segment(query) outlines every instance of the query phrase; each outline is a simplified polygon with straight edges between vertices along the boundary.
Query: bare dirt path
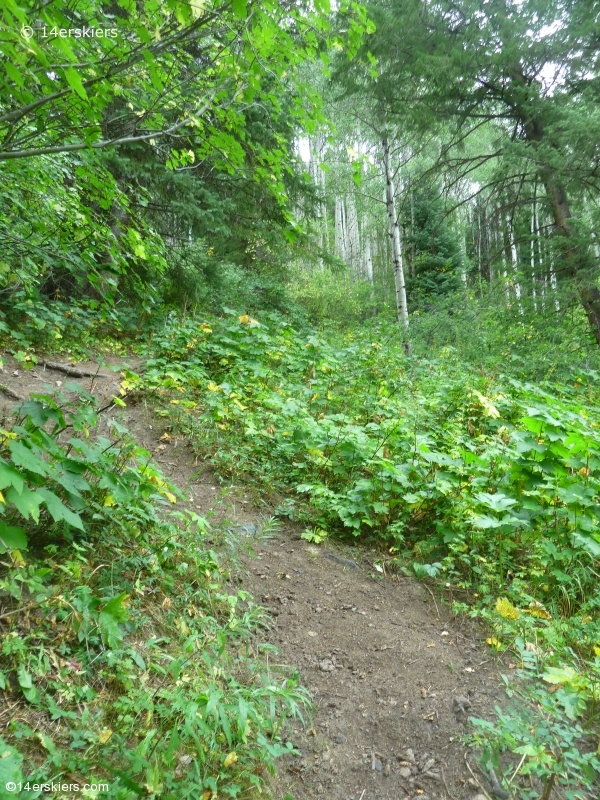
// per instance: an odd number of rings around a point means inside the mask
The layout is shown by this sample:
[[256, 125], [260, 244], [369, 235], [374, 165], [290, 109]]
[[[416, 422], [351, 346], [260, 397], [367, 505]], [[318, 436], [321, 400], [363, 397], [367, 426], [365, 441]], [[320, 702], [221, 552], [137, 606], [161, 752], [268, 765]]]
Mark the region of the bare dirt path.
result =
[[[283, 762], [275, 780], [274, 795], [277, 800], [291, 795], [296, 800], [399, 800], [406, 797], [422, 800], [485, 800], [464, 761], [468, 751], [461, 741], [470, 715], [488, 717], [503, 696], [499, 671], [476, 628], [466, 628], [450, 618], [447, 608], [433, 597], [426, 586], [411, 578], [380, 575], [374, 567], [375, 553], [328, 543], [317, 547], [301, 539], [295, 526], [285, 525], [273, 539], [260, 536], [267, 509], [261, 509], [239, 488], [223, 496], [218, 481], [207, 465], [198, 462], [187, 443], [176, 437], [164, 437], [165, 424], [141, 404], [103, 414], [103, 426], [114, 416], [125, 422], [142, 446], [151, 451], [165, 473], [185, 492], [191, 507], [219, 524], [252, 526], [243, 544], [252, 544], [253, 555], [241, 555], [242, 572], [234, 578], [269, 610], [272, 621], [268, 639], [278, 647], [280, 662], [295, 666], [314, 699], [315, 711], [307, 727], [298, 724], [289, 735], [301, 755]], [[73, 378], [46, 367], [23, 373], [17, 363], [6, 357], [0, 383], [23, 397], [46, 388], [62, 389]], [[85, 390], [92, 389], [102, 403], [118, 392], [118, 372], [109, 377], [76, 379]], [[0, 410], [7, 412], [16, 402], [4, 394], [0, 399]], [[490, 791], [470, 756], [470, 764], [478, 780]], [[113, 366], [135, 360], [113, 358]], [[94, 369], [91, 363], [77, 366]]]

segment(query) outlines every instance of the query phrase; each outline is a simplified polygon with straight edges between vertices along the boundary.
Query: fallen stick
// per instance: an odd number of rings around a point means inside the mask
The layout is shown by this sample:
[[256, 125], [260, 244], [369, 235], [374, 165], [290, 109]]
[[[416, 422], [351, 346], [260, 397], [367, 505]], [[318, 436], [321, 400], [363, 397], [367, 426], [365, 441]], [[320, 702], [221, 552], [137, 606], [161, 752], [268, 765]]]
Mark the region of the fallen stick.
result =
[[472, 777], [484, 796], [489, 800], [493, 800], [488, 793], [478, 780], [473, 771], [468, 761], [467, 754], [465, 751], [464, 758], [465, 762]]
[[0, 392], [4, 394], [13, 399], [22, 401], [26, 399], [20, 395], [13, 390], [8, 387], [4, 385], [0, 385]]
[[96, 371], [84, 370], [68, 365], [64, 365], [57, 362], [53, 362], [43, 359], [42, 362], [44, 366], [50, 369], [62, 372], [67, 375], [75, 377], [109, 378], [112, 376], [106, 375]]

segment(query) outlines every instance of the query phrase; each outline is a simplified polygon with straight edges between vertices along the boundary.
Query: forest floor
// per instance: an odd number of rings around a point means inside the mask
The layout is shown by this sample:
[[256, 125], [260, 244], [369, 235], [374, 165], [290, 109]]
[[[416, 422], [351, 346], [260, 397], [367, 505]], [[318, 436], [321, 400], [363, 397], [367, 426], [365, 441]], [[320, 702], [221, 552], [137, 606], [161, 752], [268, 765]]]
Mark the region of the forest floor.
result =
[[[288, 734], [301, 755], [282, 761], [273, 790], [277, 800], [290, 795], [296, 800], [397, 800], [408, 797], [423, 800], [484, 800], [491, 788], [476, 766], [474, 755], [460, 740], [467, 730], [469, 716], [490, 718], [495, 705], [503, 705], [500, 670], [505, 669], [484, 644], [485, 633], [471, 622], [453, 619], [447, 605], [424, 584], [405, 576], [379, 574], [374, 565], [376, 554], [363, 548], [330, 542], [317, 546], [301, 539], [298, 527], [286, 522], [271, 536], [260, 533], [271, 508], [243, 487], [223, 487], [209, 466], [196, 458], [190, 446], [177, 436], [164, 437], [166, 423], [141, 402], [123, 409], [114, 407], [102, 415], [100, 433], [112, 417], [124, 422], [140, 444], [152, 453], [160, 468], [185, 494], [191, 508], [209, 519], [211, 525], [239, 531], [238, 551], [231, 577], [269, 610], [272, 623], [265, 637], [278, 648], [278, 660], [297, 669], [314, 702], [314, 713], [305, 726], [299, 723]], [[102, 366], [99, 379], [73, 378], [41, 364], [25, 372], [18, 363], [6, 356], [0, 384], [26, 399], [31, 392], [65, 391], [68, 383], [75, 381], [105, 404], [119, 391], [119, 367], [126, 363], [135, 370], [140, 359], [107, 358], [114, 372]], [[0, 411], [7, 413], [15, 404], [15, 398], [0, 395]], [[96, 363], [78, 363], [77, 368], [96, 370]], [[54, 356], [53, 360], [66, 365], [67, 359]]]

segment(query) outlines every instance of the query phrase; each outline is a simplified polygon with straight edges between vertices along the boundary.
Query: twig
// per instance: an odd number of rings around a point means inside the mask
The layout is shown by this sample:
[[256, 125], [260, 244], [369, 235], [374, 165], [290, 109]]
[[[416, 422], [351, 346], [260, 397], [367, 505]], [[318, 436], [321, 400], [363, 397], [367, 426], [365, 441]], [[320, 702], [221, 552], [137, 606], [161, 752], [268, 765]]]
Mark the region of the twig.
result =
[[441, 775], [445, 790], [450, 800], [456, 800], [450, 792], [448, 787], [446, 781], [443, 769], [440, 765], [440, 769]]
[[465, 751], [464, 759], [470, 773], [473, 779], [483, 794], [488, 800], [493, 800], [488, 793], [478, 780], [469, 763], [467, 758], [467, 754]]
[[0, 713], [0, 718], [4, 717], [9, 712], [18, 705], [18, 700]]
[[366, 792], [366, 789], [363, 789], [363, 790], [359, 799], [359, 800], [363, 800], [363, 798]]
[[[492, 784], [493, 788], [493, 794], [502, 800], [510, 800], [511, 794], [505, 790], [504, 790], [499, 781], [493, 768], [490, 767], [489, 771], [490, 773], [490, 780]], [[548, 800], [548, 798], [542, 798], [542, 800]]]
[[508, 780], [509, 786], [513, 782], [519, 771], [526, 757], [526, 753], [525, 755], [524, 753], [518, 765], [509, 781]]
[[439, 620], [441, 621], [441, 617], [439, 611], [438, 606], [433, 593], [429, 587], [424, 583], [423, 584], [427, 590], [430, 594], [433, 600], [435, 606], [438, 619]]
[[0, 616], [0, 620], [1, 620], [18, 613], [27, 611], [33, 608], [39, 607], [42, 603], [33, 603], [28, 605], [11, 610], [13, 611], [6, 612]]
[[67, 375], [75, 377], [109, 378], [113, 376], [103, 374], [98, 371], [100, 367], [96, 371], [84, 370], [68, 365], [64, 365], [57, 362], [53, 362], [43, 359], [42, 362], [44, 366], [50, 369], [62, 372]]
[[555, 780], [555, 775], [556, 774], [552, 773], [545, 782], [542, 795], [541, 794], [540, 800], [549, 800], [551, 795]]

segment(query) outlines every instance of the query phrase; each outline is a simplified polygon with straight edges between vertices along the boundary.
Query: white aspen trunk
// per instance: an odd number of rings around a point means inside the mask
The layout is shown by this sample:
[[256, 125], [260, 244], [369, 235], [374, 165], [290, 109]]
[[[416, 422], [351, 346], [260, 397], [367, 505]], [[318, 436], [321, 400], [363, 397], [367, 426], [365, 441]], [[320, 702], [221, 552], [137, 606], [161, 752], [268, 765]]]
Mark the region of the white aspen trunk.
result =
[[336, 196], [335, 201], [334, 240], [334, 250], [337, 257], [343, 260], [345, 256], [344, 247], [343, 214], [343, 202], [340, 197]]
[[536, 312], [538, 307], [537, 300], [536, 277], [535, 248], [535, 237], [536, 233], [535, 228], [535, 194], [534, 196], [531, 212], [530, 246], [530, 262], [531, 272], [532, 294], [534, 309]]
[[361, 273], [360, 242], [358, 220], [354, 198], [351, 194], [347, 201], [347, 213], [348, 261], [355, 273], [356, 277], [361, 278]]
[[[395, 195], [391, 165], [389, 143], [388, 139], [384, 138], [382, 143], [383, 147], [384, 164], [386, 185], [386, 202], [389, 224], [389, 231], [394, 269], [397, 314], [399, 322], [408, 330], [409, 324], [406, 291], [402, 257], [402, 251], [399, 226], [396, 212]], [[407, 343], [407, 353], [410, 349], [410, 343]]]
[[[314, 137], [309, 137], [309, 150], [310, 154], [309, 167], [309, 172], [312, 181], [320, 197], [317, 202], [316, 209], [316, 217], [317, 239], [319, 249], [322, 253], [325, 245], [326, 227], [326, 219], [324, 219], [324, 213], [325, 205], [321, 197], [324, 193], [323, 180], [324, 174], [320, 167], [321, 161], [321, 136]], [[324, 270], [324, 263], [321, 255], [318, 261], [318, 269]]]
[[414, 243], [415, 229], [415, 220], [414, 197], [414, 192], [412, 189], [410, 194], [411, 206], [411, 234], [413, 243], [411, 251], [410, 266], [410, 275], [414, 280], [415, 274], [415, 247]]
[[373, 264], [371, 248], [371, 240], [369, 236], [366, 236], [365, 239], [364, 268], [364, 272], [366, 280], [373, 286]]
[[477, 226], [477, 248], [476, 246], [478, 265], [478, 269], [480, 280], [483, 280], [482, 257], [482, 234], [481, 217], [480, 210], [477, 206], [476, 210]]
[[505, 235], [504, 237], [503, 222], [501, 217], [500, 220], [500, 226], [497, 235], [497, 239], [500, 249], [501, 254], [502, 274], [504, 288], [507, 308], [509, 308], [511, 304], [511, 299], [510, 288], [508, 280], [508, 274]]
[[554, 293], [554, 301], [555, 309], [558, 313], [560, 310], [560, 302], [558, 298], [558, 287], [555, 269], [554, 268], [554, 258], [551, 254], [550, 261], [550, 285]]
[[519, 266], [518, 261], [518, 253], [513, 230], [511, 224], [510, 216], [507, 215], [506, 223], [507, 229], [507, 233], [509, 241], [512, 270], [514, 275], [513, 282], [516, 301], [518, 306], [519, 314], [523, 316], [524, 312], [521, 298], [522, 296], [522, 290], [518, 278], [518, 270]]

